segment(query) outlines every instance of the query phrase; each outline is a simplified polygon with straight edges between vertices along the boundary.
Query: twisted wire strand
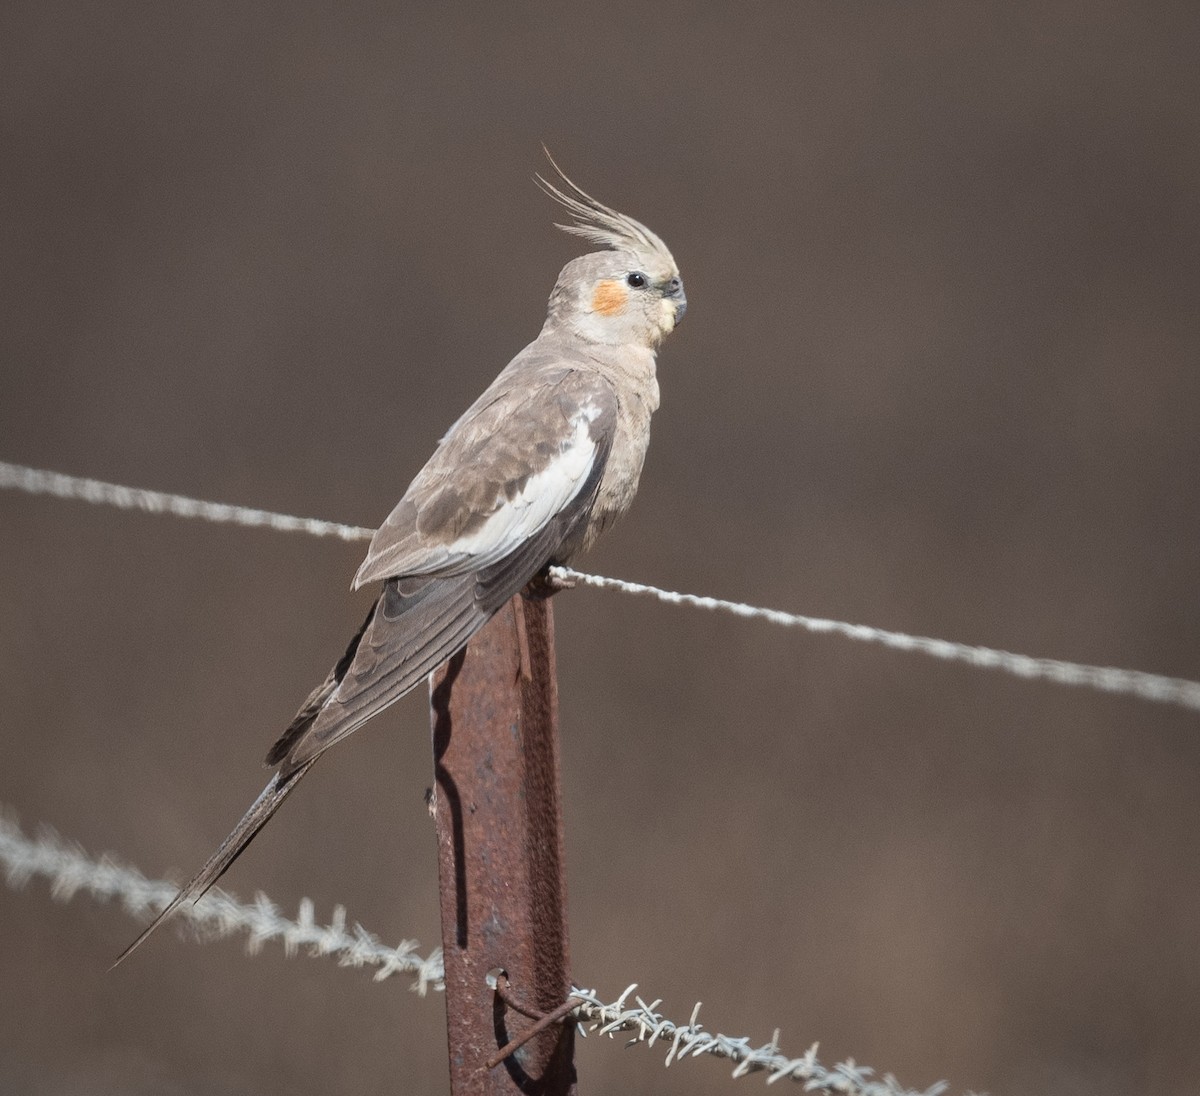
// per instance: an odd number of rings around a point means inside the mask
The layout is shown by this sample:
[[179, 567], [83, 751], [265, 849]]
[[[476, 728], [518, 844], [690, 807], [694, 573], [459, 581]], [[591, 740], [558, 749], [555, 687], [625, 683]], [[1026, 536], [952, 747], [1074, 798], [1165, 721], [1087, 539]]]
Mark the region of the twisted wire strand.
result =
[[[1023, 679], [1038, 679], [1200, 711], [1200, 682], [1142, 671], [1077, 663], [882, 629], [873, 626], [807, 616], [712, 597], [673, 592], [645, 584], [583, 573], [570, 568], [553, 568], [556, 577], [592, 587], [654, 598], [662, 602], [725, 613], [820, 634], [836, 634], [855, 641], [879, 644], [893, 650], [917, 653], [978, 668], [1003, 672]], [[0, 461], [0, 486], [30, 493], [204, 520], [356, 541], [370, 540], [373, 529], [293, 516], [82, 478]]]
[[[825, 1068], [816, 1057], [816, 1044], [798, 1058], [782, 1052], [778, 1029], [767, 1044], [708, 1031], [698, 1023], [699, 1002], [686, 1023], [669, 1020], [659, 1009], [662, 1002], [635, 996], [636, 984], [628, 987], [615, 1001], [607, 1002], [594, 990], [572, 988], [572, 995], [582, 1000], [571, 1014], [585, 1035], [589, 1030], [611, 1038], [619, 1032], [630, 1033], [629, 1043], [666, 1046], [665, 1066], [689, 1057], [710, 1055], [734, 1062], [733, 1077], [765, 1071], [768, 1084], [784, 1079], [803, 1083], [806, 1090], [833, 1096], [937, 1096], [947, 1088], [941, 1081], [919, 1094], [903, 1087], [889, 1074], [878, 1078], [873, 1070], [849, 1061]], [[424, 997], [430, 989], [444, 990], [442, 950], [438, 948], [421, 958], [416, 941], [406, 940], [391, 948], [358, 924], [349, 930], [344, 906], [336, 906], [329, 925], [317, 924], [311, 899], [301, 899], [296, 920], [285, 918], [268, 898], [260, 893], [252, 903], [243, 903], [216, 887], [196, 903], [180, 906], [179, 913], [203, 940], [212, 940], [245, 932], [249, 954], [257, 954], [266, 943], [279, 942], [289, 956], [303, 952], [311, 957], [334, 957], [342, 967], [376, 968], [372, 979], [379, 982], [399, 972], [417, 976], [412, 988]], [[53, 898], [65, 903], [81, 893], [102, 902], [116, 899], [133, 918], [144, 921], [164, 908], [178, 890], [171, 882], [151, 879], [107, 855], [94, 858], [44, 825], [36, 838], [26, 837], [9, 811], [0, 804], [0, 860], [9, 888], [20, 889], [35, 877], [48, 880]]]
[[[279, 941], [289, 956], [303, 950], [312, 956], [332, 956], [344, 967], [376, 967], [374, 979], [378, 981], [400, 973], [416, 975], [412, 988], [423, 996], [431, 989], [443, 990], [442, 949], [438, 948], [422, 959], [416, 941], [405, 940], [395, 947], [388, 947], [357, 924], [348, 929], [345, 907], [336, 906], [329, 925], [317, 924], [311, 899], [302, 899], [295, 920], [284, 917], [273, 903], [260, 893], [253, 903], [243, 903], [216, 887], [195, 903], [180, 905], [177, 916], [181, 924], [190, 924], [203, 939], [215, 939], [245, 932], [250, 953], [257, 954], [267, 942]], [[179, 887], [167, 881], [154, 880], [106, 855], [92, 859], [79, 845], [65, 840], [49, 827], [40, 827], [37, 839], [26, 838], [9, 813], [0, 808], [0, 860], [9, 886], [17, 890], [36, 877], [48, 879], [53, 898], [66, 903], [81, 892], [98, 901], [118, 900], [130, 917], [145, 921], [160, 912], [175, 896]]]
[[318, 537], [332, 537], [349, 541], [371, 540], [375, 530], [316, 519], [296, 517], [258, 509], [196, 499], [190, 497], [116, 484], [94, 479], [73, 476], [0, 461], [0, 488], [16, 489], [34, 495], [43, 495], [159, 514], [253, 527], [262, 527], [282, 532], [297, 532]]
[[942, 660], [961, 662], [979, 669], [999, 670], [1021, 678], [1045, 680], [1064, 685], [1080, 686], [1103, 692], [1130, 695], [1154, 702], [1172, 704], [1200, 711], [1200, 682], [1129, 669], [1091, 665], [1009, 652], [1003, 650], [881, 629], [873, 626], [795, 614], [712, 597], [673, 592], [639, 583], [582, 573], [567, 567], [551, 568], [553, 575], [562, 580], [637, 596], [648, 596], [665, 603], [727, 613], [744, 618], [763, 620], [779, 626], [800, 628], [816, 634], [836, 634], [855, 641], [879, 644], [894, 650], [918, 652]]

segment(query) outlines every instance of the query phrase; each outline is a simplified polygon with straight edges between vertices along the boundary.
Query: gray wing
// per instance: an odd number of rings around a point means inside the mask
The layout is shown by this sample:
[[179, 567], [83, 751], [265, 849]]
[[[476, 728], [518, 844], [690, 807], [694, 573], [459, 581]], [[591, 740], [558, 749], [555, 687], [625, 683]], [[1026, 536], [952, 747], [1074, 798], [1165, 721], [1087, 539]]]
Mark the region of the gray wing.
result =
[[376, 537], [356, 583], [385, 577], [384, 589], [360, 631], [325, 683], [313, 693], [266, 758], [286, 775], [307, 763], [413, 688], [434, 669], [460, 650], [499, 608], [551, 562], [563, 545], [576, 539], [588, 519], [611, 448], [617, 412], [616, 397], [607, 383], [590, 374], [556, 364], [536, 370], [533, 377], [510, 376], [508, 385], [494, 386], [453, 428]]
[[587, 522], [611, 448], [617, 413], [616, 396], [604, 382], [561, 365], [534, 368], [525, 383], [508, 369], [453, 428], [373, 542], [357, 583], [385, 578], [383, 590], [340, 660], [304, 703], [266, 758], [279, 770], [213, 856], [118, 959], [126, 959], [182, 902], [200, 898], [227, 870], [324, 751], [413, 688], [436, 667], [460, 650], [497, 610], [554, 559], [563, 546], [577, 540]]
[[524, 350], [454, 425], [378, 531], [355, 578], [354, 587], [397, 576], [464, 574], [498, 562], [539, 533], [557, 512], [579, 497], [593, 472], [605, 462], [616, 422], [617, 398], [610, 384], [590, 369], [572, 367], [561, 348], [538, 341]]

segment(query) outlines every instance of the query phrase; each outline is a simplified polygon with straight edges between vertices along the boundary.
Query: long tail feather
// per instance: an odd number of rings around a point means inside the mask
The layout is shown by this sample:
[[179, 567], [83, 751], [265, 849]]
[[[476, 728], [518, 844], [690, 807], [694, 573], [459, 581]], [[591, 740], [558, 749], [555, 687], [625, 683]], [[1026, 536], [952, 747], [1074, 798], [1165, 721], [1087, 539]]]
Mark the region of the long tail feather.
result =
[[120, 955], [113, 964], [114, 968], [135, 951], [185, 901], [196, 901], [206, 893], [228, 869], [245, 849], [315, 762], [314, 758], [285, 775], [276, 774], [221, 845], [200, 870], [180, 891], [176, 896]]

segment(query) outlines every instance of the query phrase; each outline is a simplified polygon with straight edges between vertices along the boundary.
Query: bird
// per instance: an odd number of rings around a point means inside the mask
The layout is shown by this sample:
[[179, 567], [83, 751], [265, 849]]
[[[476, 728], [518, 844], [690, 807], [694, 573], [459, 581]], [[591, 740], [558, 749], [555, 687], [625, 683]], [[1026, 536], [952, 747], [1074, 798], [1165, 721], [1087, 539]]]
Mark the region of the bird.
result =
[[566, 211], [570, 222], [555, 226], [600, 247], [564, 265], [550, 294], [544, 326], [451, 426], [374, 536], [351, 589], [382, 582], [382, 587], [364, 622], [323, 682], [313, 690], [265, 757], [276, 773], [222, 844], [112, 965], [121, 963], [185, 902], [198, 900], [227, 871], [324, 752], [404, 695], [460, 650], [508, 600], [534, 581], [548, 582], [548, 567], [569, 564], [629, 509], [635, 495], [649, 442], [651, 417], [660, 404], [655, 358], [659, 344], [683, 319], [688, 304], [677, 264], [663, 240], [643, 224], [587, 195], [546, 152], [557, 182], [536, 173], [536, 184]]

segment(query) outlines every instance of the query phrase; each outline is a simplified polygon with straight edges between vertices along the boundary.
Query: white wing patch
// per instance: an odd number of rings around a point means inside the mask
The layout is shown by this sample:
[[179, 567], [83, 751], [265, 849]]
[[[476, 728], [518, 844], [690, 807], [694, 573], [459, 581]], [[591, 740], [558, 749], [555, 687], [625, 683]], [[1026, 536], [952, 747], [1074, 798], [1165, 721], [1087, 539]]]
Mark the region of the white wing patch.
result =
[[592, 471], [598, 448], [590, 433], [590, 425], [601, 413], [601, 408], [590, 402], [582, 405], [568, 423], [569, 432], [555, 457], [540, 471], [529, 477], [521, 491], [513, 499], [499, 498], [497, 510], [480, 526], [434, 553], [416, 573], [429, 573], [468, 564], [472, 569], [498, 562], [543, 528], [551, 518], [570, 502], [581, 489]]

